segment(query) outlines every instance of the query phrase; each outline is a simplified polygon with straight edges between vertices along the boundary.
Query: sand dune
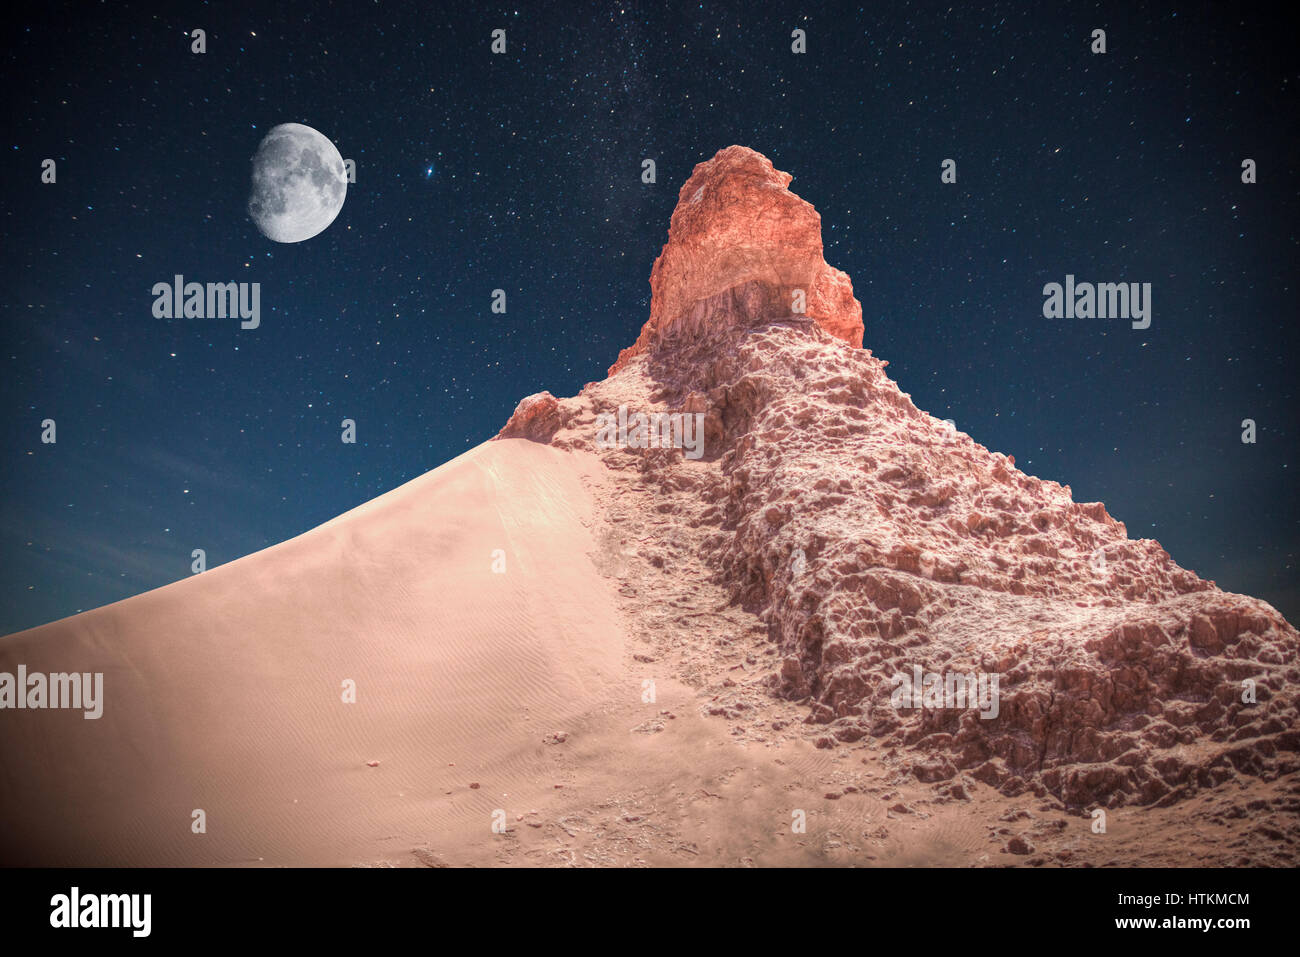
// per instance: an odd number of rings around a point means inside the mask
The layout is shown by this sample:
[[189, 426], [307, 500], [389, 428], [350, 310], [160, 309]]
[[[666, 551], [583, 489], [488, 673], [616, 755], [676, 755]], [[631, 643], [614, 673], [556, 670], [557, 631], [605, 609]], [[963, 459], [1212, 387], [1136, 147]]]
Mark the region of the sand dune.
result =
[[[104, 717], [87, 721], [79, 711], [7, 711], [0, 764], [0, 859], [13, 864], [333, 864], [366, 860], [383, 838], [411, 847], [449, 829], [488, 834], [498, 792], [536, 777], [540, 741], [603, 700], [622, 660], [623, 634], [605, 582], [589, 560], [590, 485], [600, 481], [599, 463], [522, 441], [489, 443], [302, 536], [179, 583], [0, 640], [0, 670], [104, 672]], [[193, 809], [206, 811], [207, 834], [191, 831]], [[356, 704], [342, 703], [344, 679], [356, 681]], [[505, 573], [492, 571], [494, 549], [504, 550]]]

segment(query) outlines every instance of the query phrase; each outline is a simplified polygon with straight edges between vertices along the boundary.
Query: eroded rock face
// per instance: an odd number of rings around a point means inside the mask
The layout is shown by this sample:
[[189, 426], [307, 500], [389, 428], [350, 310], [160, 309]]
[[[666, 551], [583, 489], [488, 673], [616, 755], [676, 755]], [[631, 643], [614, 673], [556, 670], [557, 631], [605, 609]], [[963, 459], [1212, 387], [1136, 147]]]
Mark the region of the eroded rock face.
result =
[[[807, 703], [807, 731], [821, 745], [896, 749], [916, 779], [960, 791], [980, 782], [1012, 795], [1031, 790], [1076, 808], [1172, 802], [1245, 774], [1269, 780], [1300, 770], [1300, 634], [1263, 600], [1227, 593], [1176, 564], [1156, 540], [1132, 539], [1101, 503], [1075, 503], [1069, 487], [1024, 474], [1014, 462], [915, 407], [861, 341], [860, 308], [792, 317], [780, 292], [819, 269], [816, 214], [784, 189], [790, 178], [734, 146], [697, 168], [674, 215], [671, 238], [654, 271], [655, 306], [636, 346], [624, 352], [610, 377], [571, 399], [530, 397], [506, 428], [579, 453], [598, 455], [644, 504], [618, 520], [650, 515], [631, 537], [663, 594], [648, 599], [684, 609], [721, 590], [771, 641], [749, 687]], [[687, 461], [678, 449], [597, 448], [596, 415], [624, 405], [644, 411], [703, 413], [706, 447], [700, 461]], [[998, 676], [998, 713], [985, 719], [977, 706], [898, 708], [892, 692], [916, 666], [928, 673]], [[761, 716], [762, 702], [736, 685], [716, 689], [710, 713]], [[641, 559], [623, 556], [620, 577]]]
[[520, 401], [507, 423], [498, 433], [497, 438], [524, 438], [544, 444], [548, 443], [562, 424], [562, 415], [557, 399], [546, 390], [527, 397]]
[[[1300, 769], [1298, 634], [1273, 608], [1258, 599], [1225, 593], [1175, 563], [1155, 540], [1132, 540], [1100, 503], [1075, 503], [1066, 487], [1026, 475], [1012, 463], [915, 408], [867, 351], [853, 352], [814, 333], [776, 326], [755, 331], [736, 344], [736, 362], [709, 394], [745, 409], [719, 461], [726, 507], [718, 532], [705, 543], [705, 561], [772, 630], [784, 660], [771, 686], [783, 695], [809, 699], [810, 719], [840, 743], [871, 737], [886, 746], [931, 753], [913, 763], [920, 780], [943, 781], [963, 773], [1011, 793], [1038, 788], [1074, 806], [1172, 801], [1245, 772], [1273, 776]], [[974, 707], [896, 709], [891, 700], [897, 679], [917, 665], [926, 673], [999, 676], [997, 717], [983, 719]]]
[[863, 337], [862, 313], [847, 275], [824, 263], [820, 216], [811, 205], [786, 189], [793, 177], [775, 169], [766, 157], [742, 146], [730, 146], [698, 166], [682, 189], [670, 223], [669, 238], [653, 267], [651, 314], [634, 346], [622, 351], [610, 374], [624, 367], [632, 358], [675, 336], [698, 336], [728, 326], [748, 326], [757, 321], [792, 315], [802, 297], [803, 314], [834, 336], [860, 348]]

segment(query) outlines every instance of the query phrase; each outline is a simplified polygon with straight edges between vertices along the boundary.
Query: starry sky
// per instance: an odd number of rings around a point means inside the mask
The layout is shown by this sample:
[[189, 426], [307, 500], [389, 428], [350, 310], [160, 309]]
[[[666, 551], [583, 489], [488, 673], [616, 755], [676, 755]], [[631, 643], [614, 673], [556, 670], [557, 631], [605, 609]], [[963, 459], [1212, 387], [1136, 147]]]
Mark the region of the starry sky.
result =
[[[7, 17], [0, 368], [0, 634], [72, 614], [189, 576], [192, 548], [205, 548], [209, 568], [295, 536], [491, 438], [526, 394], [571, 395], [604, 372], [649, 315], [649, 276], [680, 187], [695, 165], [735, 142], [764, 152], [821, 213], [827, 261], [850, 274], [864, 312], [865, 340], [916, 404], [1040, 476], [1071, 485], [1077, 501], [1103, 500], [1134, 537], [1156, 537], [1180, 564], [1230, 590], [1259, 595], [1300, 621], [1297, 402], [1298, 59], [1267, 5], [1235, 4], [801, 4], [567, 3], [508, 6], [384, 2], [235, 4], [34, 4]], [[358, 169], [340, 216], [319, 237], [290, 246], [265, 239], [246, 215], [251, 158], [268, 129], [290, 121], [320, 129]], [[1043, 286], [1070, 273], [1085, 282], [1152, 282], [1152, 327], [1139, 332], [1122, 320], [1043, 318]], [[261, 283], [261, 328], [241, 331], [237, 319], [154, 319], [152, 285], [179, 273], [191, 281]], [[339, 442], [342, 418], [356, 420], [357, 444]], [[943, 159], [957, 160], [957, 184], [940, 183]], [[1241, 183], [1242, 159], [1256, 160], [1258, 183]], [[206, 54], [191, 53], [191, 29], [206, 30]], [[57, 421], [57, 444], [40, 442], [43, 419]], [[506, 54], [490, 53], [492, 30], [506, 30]], [[507, 313], [490, 311], [493, 289], [507, 290]], [[57, 182], [41, 183], [42, 159], [56, 160]], [[656, 160], [657, 183], [641, 182], [642, 159]], [[806, 30], [807, 54], [790, 51], [794, 28]], [[1257, 443], [1240, 442], [1244, 418], [1257, 422]], [[1107, 53], [1089, 51], [1095, 28], [1106, 30]]]

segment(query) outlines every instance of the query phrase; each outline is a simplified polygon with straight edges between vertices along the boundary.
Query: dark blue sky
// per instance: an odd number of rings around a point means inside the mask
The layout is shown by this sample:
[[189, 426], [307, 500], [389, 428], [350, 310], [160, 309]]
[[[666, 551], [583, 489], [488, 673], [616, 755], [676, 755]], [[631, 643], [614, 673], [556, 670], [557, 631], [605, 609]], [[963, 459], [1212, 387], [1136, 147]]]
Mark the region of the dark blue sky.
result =
[[[1135, 537], [1157, 537], [1181, 565], [1300, 618], [1297, 429], [1297, 64], [1288, 30], [1264, 6], [1089, 4], [885, 4], [829, 6], [626, 3], [505, 7], [395, 3], [114, 4], [35, 7], [7, 17], [0, 400], [4, 466], [0, 482], [0, 632], [23, 629], [188, 576], [193, 548], [206, 548], [209, 568], [291, 537], [424, 472], [493, 435], [522, 396], [544, 389], [568, 396], [603, 373], [648, 315], [649, 276], [680, 187], [695, 164], [734, 142], [765, 152], [822, 215], [827, 260], [852, 276], [870, 346], [916, 403], [1032, 473], [1071, 485], [1077, 500], [1103, 500]], [[288, 121], [316, 127], [357, 163], [357, 179], [335, 224], [304, 244], [273, 244], [246, 217], [250, 159], [266, 130]], [[1070, 273], [1082, 280], [1153, 283], [1152, 328], [1137, 332], [1121, 320], [1044, 320], [1042, 287]], [[197, 281], [261, 282], [262, 327], [243, 332], [234, 319], [153, 319], [151, 286], [178, 273]], [[191, 54], [188, 30], [207, 30], [207, 54]], [[57, 420], [58, 444], [40, 443], [40, 420]], [[356, 419], [358, 444], [338, 441], [343, 417]], [[1257, 420], [1258, 444], [1240, 443], [1242, 418]], [[940, 162], [957, 160], [958, 184], [940, 184]], [[490, 55], [490, 32], [507, 30], [507, 54]], [[1244, 157], [1258, 161], [1258, 184], [1240, 183]], [[39, 183], [43, 158], [57, 160], [57, 184]], [[1088, 51], [1093, 28], [1107, 30], [1107, 54]], [[790, 53], [793, 28], [807, 30], [808, 54]], [[508, 313], [490, 312], [492, 289], [508, 291]], [[639, 179], [645, 157], [657, 160], [657, 184]]]

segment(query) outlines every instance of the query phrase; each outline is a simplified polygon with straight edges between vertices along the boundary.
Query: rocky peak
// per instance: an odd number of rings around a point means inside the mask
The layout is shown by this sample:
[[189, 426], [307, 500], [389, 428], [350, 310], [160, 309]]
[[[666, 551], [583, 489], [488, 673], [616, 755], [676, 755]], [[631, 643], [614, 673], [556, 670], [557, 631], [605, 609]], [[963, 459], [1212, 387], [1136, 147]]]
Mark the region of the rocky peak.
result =
[[614, 375], [635, 356], [652, 351], [667, 338], [707, 336], [715, 330], [803, 315], [833, 336], [860, 348], [863, 340], [862, 312], [847, 274], [826, 264], [823, 255], [820, 217], [813, 206], [788, 190], [792, 175], [777, 170], [767, 158], [753, 150], [733, 144], [697, 166], [682, 188], [671, 219], [668, 239], [651, 272], [652, 299], [650, 315], [634, 345], [622, 351], [609, 373]]
[[[732, 146], [694, 169], [672, 218], [668, 242], [653, 268], [651, 318], [605, 379], [564, 400], [543, 392], [524, 400], [498, 438], [526, 438], [602, 459], [613, 489], [601, 564], [620, 580], [628, 614], [665, 648], [697, 648], [701, 618], [730, 615], [714, 634], [719, 655], [746, 635], [763, 635], [746, 664], [747, 682], [710, 687], [710, 713], [755, 716], [754, 740], [768, 739], [761, 719], [778, 696], [807, 704], [810, 734], [821, 748], [870, 741], [902, 770], [957, 796], [982, 782], [1011, 797], [1029, 791], [1081, 812], [1097, 805], [1174, 803], [1245, 774], [1269, 780], [1300, 770], [1300, 635], [1275, 609], [1259, 599], [1227, 593], [1178, 565], [1154, 539], [1134, 539], [1101, 503], [1075, 503], [1070, 487], [1022, 473], [1013, 457], [993, 451], [916, 407], [862, 342], [861, 312], [846, 275], [824, 264], [816, 210], [786, 189], [791, 179], [754, 151]], [[688, 461], [680, 448], [597, 442], [599, 423], [617, 410], [654, 415], [700, 415], [705, 439], [702, 458]], [[898, 705], [894, 693], [915, 668], [944, 681], [966, 674], [1000, 681], [996, 714], [960, 706]], [[808, 289], [806, 315], [790, 313], [795, 288]]]

